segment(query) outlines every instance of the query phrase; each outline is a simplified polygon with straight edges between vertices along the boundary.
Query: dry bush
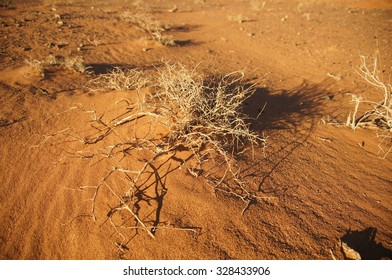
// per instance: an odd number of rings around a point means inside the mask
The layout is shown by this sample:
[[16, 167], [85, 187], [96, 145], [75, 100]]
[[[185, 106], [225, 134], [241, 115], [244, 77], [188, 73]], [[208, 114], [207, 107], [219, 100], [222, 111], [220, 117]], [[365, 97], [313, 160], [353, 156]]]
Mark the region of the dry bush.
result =
[[251, 3], [251, 8], [255, 11], [262, 11], [264, 8], [267, 2], [266, 1], [256, 0], [252, 0]]
[[175, 46], [177, 45], [172, 35], [169, 35], [163, 34], [160, 32], [156, 32], [151, 34], [154, 40], [160, 44], [166, 46]]
[[65, 57], [63, 60], [62, 58], [57, 56], [58, 57], [52, 57], [54, 58], [52, 64], [53, 65], [63, 66], [69, 69], [72, 69], [81, 73], [83, 73], [87, 70], [83, 63], [83, 61], [82, 57], [78, 56], [74, 57]]
[[120, 19], [125, 22], [128, 22], [136, 26], [144, 31], [150, 35], [152, 39], [162, 45], [169, 46], [175, 46], [176, 44], [172, 36], [164, 34], [164, 32], [169, 31], [172, 27], [168, 24], [163, 24], [159, 21], [153, 18], [151, 14], [144, 12], [139, 10], [135, 12], [125, 11], [120, 15]]
[[[167, 147], [184, 147], [191, 151], [198, 163], [188, 169], [189, 173], [197, 177], [202, 176], [211, 184], [215, 191], [219, 191], [239, 198], [246, 203], [242, 215], [249, 206], [262, 198], [257, 195], [241, 177], [241, 170], [236, 168], [237, 156], [244, 153], [249, 147], [253, 148], [253, 145], [265, 145], [266, 139], [250, 129], [247, 123], [247, 116], [242, 113], [242, 107], [247, 99], [255, 93], [255, 85], [244, 86], [244, 72], [235, 72], [219, 77], [207, 77], [206, 81], [194, 69], [190, 69], [180, 64], [166, 64], [166, 68], [159, 71], [156, 90], [147, 101], [150, 108], [161, 116], [159, 121], [169, 129]], [[205, 163], [211, 159], [215, 161], [214, 165], [219, 166], [221, 170], [215, 175], [205, 171]]]
[[44, 76], [45, 67], [50, 66], [58, 66], [84, 73], [87, 71], [87, 68], [84, 66], [82, 57], [78, 56], [74, 57], [70, 57], [56, 56], [51, 55], [46, 58], [47, 59], [41, 60], [36, 60], [30, 59], [26, 60], [26, 63], [31, 66], [34, 70], [43, 76]]
[[92, 90], [133, 90], [137, 90], [142, 88], [146, 86], [149, 82], [144, 72], [140, 70], [136, 69], [122, 69], [117, 67], [109, 71], [109, 73], [100, 75], [96, 78], [90, 81], [86, 85], [86, 87]]
[[[382, 101], [376, 102], [364, 99], [355, 95], [352, 95], [352, 100], [355, 104], [354, 112], [348, 116], [346, 125], [353, 129], [364, 126], [374, 126], [384, 131], [381, 135], [380, 149], [382, 150], [382, 144], [386, 144], [389, 149], [384, 153], [384, 157], [391, 151], [392, 147], [391, 143], [388, 144], [392, 139], [392, 87], [390, 83], [384, 82], [382, 78], [380, 78], [379, 64], [379, 57], [377, 56], [372, 57], [372, 62], [369, 67], [365, 56], [361, 56], [361, 64], [357, 73], [376, 89], [382, 93], [384, 97]], [[361, 105], [371, 106], [371, 108], [358, 117], [358, 112]]]
[[2, 8], [6, 9], [4, 8], [9, 8], [11, 5], [12, 4], [12, 0], [2, 0], [1, 4]]
[[170, 138], [180, 142], [186, 146], [197, 151], [205, 147], [211, 148], [220, 155], [227, 158], [236, 151], [237, 153], [247, 142], [254, 144], [264, 140], [250, 130], [240, 109], [246, 99], [254, 93], [253, 86], [245, 87], [240, 84], [245, 74], [241, 72], [234, 72], [219, 78], [214, 78], [206, 85], [201, 76], [180, 64], [166, 64], [166, 68], [158, 72], [158, 83], [157, 90], [152, 96], [154, 111], [158, 111], [165, 119], [164, 123], [171, 131]]
[[139, 11], [133, 12], [129, 11], [125, 11], [121, 13], [120, 17], [122, 21], [134, 24], [135, 25], [141, 29], [149, 33], [160, 32], [167, 30], [171, 29], [170, 28], [163, 25], [162, 24], [162, 23], [155, 19], [149, 14], [144, 12]]
[[246, 22], [251, 20], [248, 17], [241, 14], [237, 14], [239, 15], [232, 16], [228, 16], [228, 19], [231, 21], [241, 23]]
[[[222, 76], [208, 76], [204, 78], [193, 69], [189, 69], [181, 64], [167, 64], [162, 69], [158, 69], [152, 87], [145, 91], [138, 91], [137, 101], [121, 100], [126, 103], [125, 111], [116, 113], [117, 117], [110, 120], [105, 120], [93, 110], [78, 108], [92, 116], [91, 124], [93, 132], [88, 135], [80, 135], [70, 128], [46, 136], [39, 146], [59, 136], [75, 139], [83, 145], [83, 150], [76, 151], [72, 156], [87, 159], [100, 158], [99, 162], [106, 159], [112, 167], [106, 174], [102, 174], [101, 180], [95, 186], [81, 186], [74, 188], [90, 195], [91, 209], [90, 215], [96, 221], [97, 209], [106, 209], [107, 205], [112, 205], [105, 218], [109, 221], [115, 232], [122, 240], [115, 245], [121, 250], [126, 246], [130, 230], [143, 230], [153, 239], [158, 229], [167, 228], [190, 231], [198, 235], [198, 230], [192, 226], [176, 225], [159, 219], [163, 198], [167, 191], [166, 176], [176, 170], [198, 177], [204, 178], [216, 192], [221, 192], [241, 199], [245, 204], [243, 212], [252, 204], [266, 198], [257, 196], [258, 190], [244, 181], [241, 171], [236, 164], [240, 153], [243, 158], [250, 159], [245, 151], [254, 145], [265, 145], [266, 139], [250, 129], [247, 123], [247, 117], [242, 111], [243, 102], [255, 93], [255, 85], [245, 86], [243, 72], [235, 72]], [[95, 85], [101, 85], [107, 88], [123, 87], [123, 77], [127, 73], [118, 69], [111, 73], [103, 75], [95, 80]], [[146, 123], [150, 123], [147, 134], [140, 135], [137, 128], [142, 127], [146, 128]], [[111, 142], [109, 135], [113, 136], [116, 142], [108, 145], [103, 143]], [[136, 88], [127, 82], [125, 88]], [[133, 133], [129, 134], [129, 127]]]

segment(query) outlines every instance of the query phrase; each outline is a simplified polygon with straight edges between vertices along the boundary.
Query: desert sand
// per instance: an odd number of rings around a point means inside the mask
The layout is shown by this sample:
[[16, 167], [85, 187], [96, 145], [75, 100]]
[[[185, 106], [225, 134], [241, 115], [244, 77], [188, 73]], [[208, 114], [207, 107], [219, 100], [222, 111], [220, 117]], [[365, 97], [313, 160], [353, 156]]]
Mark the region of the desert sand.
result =
[[[127, 1], [28, 0], [22, 1], [3, 1], [0, 10], [0, 204], [0, 259], [346, 259], [342, 243], [359, 253], [362, 259], [391, 259], [392, 253], [392, 153], [387, 153], [391, 146], [390, 137], [380, 145], [381, 136], [386, 131], [374, 126], [353, 129], [345, 125], [348, 115], [353, 112], [352, 94], [377, 102], [383, 99], [381, 92], [357, 74], [361, 56], [379, 55], [379, 71], [387, 83], [392, 71], [392, 2], [371, 0], [264, 0], [171, 0]], [[131, 206], [152, 236], [135, 219], [119, 202], [130, 197], [115, 197], [108, 187], [120, 196], [129, 188], [130, 180], [124, 172], [114, 172], [97, 193], [96, 188], [114, 168], [139, 169], [152, 157], [151, 151], [133, 145], [131, 151], [114, 157], [108, 156], [108, 150], [125, 139], [158, 139], [167, 132], [153, 117], [147, 117], [121, 126], [113, 133], [105, 133], [104, 125], [126, 113], [149, 93], [154, 91], [154, 84], [139, 90], [91, 89], [88, 82], [119, 67], [123, 69], [142, 69], [146, 79], [164, 67], [166, 63], [180, 63], [204, 75], [222, 75], [243, 70], [246, 79], [256, 84], [256, 93], [244, 105], [244, 113], [254, 116], [262, 111], [258, 119], [251, 121], [250, 128], [266, 141], [266, 145], [255, 145], [233, 163], [255, 199], [217, 190], [203, 175], [190, 173], [194, 159], [188, 159], [192, 152], [181, 148], [154, 161], [160, 180], [154, 185], [145, 184], [146, 189]], [[142, 15], [162, 26], [161, 34], [155, 35], [135, 21], [135, 15]], [[216, 173], [223, 172], [212, 157], [206, 165]]]

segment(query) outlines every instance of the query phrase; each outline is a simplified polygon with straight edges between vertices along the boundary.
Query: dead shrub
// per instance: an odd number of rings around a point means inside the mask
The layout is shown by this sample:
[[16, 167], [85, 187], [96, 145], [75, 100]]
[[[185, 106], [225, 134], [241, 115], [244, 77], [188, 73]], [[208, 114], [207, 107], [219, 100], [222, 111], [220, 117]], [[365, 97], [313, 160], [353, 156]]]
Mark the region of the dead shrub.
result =
[[[365, 56], [361, 56], [361, 64], [357, 72], [362, 78], [376, 89], [382, 93], [384, 97], [382, 101], [377, 102], [364, 99], [355, 95], [352, 95], [352, 100], [355, 104], [354, 112], [348, 116], [346, 125], [354, 129], [365, 126], [371, 126], [379, 128], [382, 132], [379, 136], [381, 137], [380, 150], [384, 155], [385, 158], [392, 148], [392, 143], [390, 143], [392, 139], [392, 87], [390, 83], [384, 82], [380, 76], [379, 63], [379, 57], [376, 55], [371, 58], [372, 61], [370, 67]], [[359, 107], [363, 105], [370, 107], [371, 109], [365, 111], [362, 115], [358, 116]], [[387, 151], [384, 151], [382, 147], [385, 143], [387, 147]]]
[[167, 46], [175, 46], [176, 44], [172, 36], [163, 33], [170, 30], [171, 26], [168, 24], [164, 24], [157, 20], [150, 14], [139, 10], [135, 12], [125, 11], [120, 15], [120, 19], [125, 22], [128, 22], [136, 26], [150, 35], [152, 39], [162, 45]]
[[[167, 228], [190, 231], [197, 235], [199, 230], [192, 226], [187, 227], [159, 221], [163, 198], [167, 191], [166, 176], [176, 170], [203, 179], [212, 186], [214, 192], [220, 192], [241, 199], [245, 204], [242, 214], [254, 203], [266, 197], [258, 197], [258, 191], [244, 181], [241, 171], [236, 164], [239, 154], [249, 159], [245, 151], [254, 145], [265, 145], [266, 139], [250, 129], [247, 121], [247, 117], [242, 111], [243, 102], [255, 93], [255, 85], [245, 86], [243, 72], [235, 72], [220, 76], [203, 76], [179, 63], [174, 64], [166, 63], [163, 68], [157, 70], [155, 78], [151, 80], [148, 91], [139, 90], [134, 98], [120, 101], [126, 103], [125, 111], [110, 120], [106, 120], [94, 110], [81, 110], [92, 115], [91, 125], [93, 132], [88, 135], [76, 135], [71, 128], [46, 136], [39, 146], [60, 135], [64, 135], [82, 143], [83, 148], [72, 155], [85, 159], [101, 158], [100, 162], [107, 159], [111, 166], [107, 173], [103, 175], [96, 186], [80, 186], [74, 189], [90, 195], [92, 219], [96, 220], [96, 208], [105, 209], [106, 205], [112, 205], [106, 217], [117, 234], [122, 238], [121, 242], [116, 242], [118, 248], [125, 246], [129, 229], [145, 231], [150, 237], [155, 238], [155, 234], [158, 229]], [[136, 82], [142, 76], [141, 72], [127, 71], [116, 69], [112, 73], [101, 75], [91, 84], [114, 89], [139, 89], [146, 84], [137, 82], [137, 87], [127, 79], [130, 74], [137, 77]], [[137, 131], [139, 127], [145, 127], [146, 121], [155, 128], [149, 128], [147, 134], [140, 135]], [[117, 142], [106, 145], [111, 134]], [[158, 128], [160, 134], [152, 133]]]
[[206, 84], [200, 75], [180, 64], [166, 64], [166, 68], [158, 72], [157, 90], [152, 96], [153, 107], [164, 117], [164, 123], [171, 131], [171, 139], [178, 141], [193, 149], [199, 150], [205, 147], [209, 147], [228, 160], [229, 155], [239, 151], [247, 143], [255, 144], [266, 140], [250, 130], [246, 122], [246, 116], [241, 113], [241, 107], [246, 99], [254, 93], [254, 86], [244, 87], [241, 83], [244, 76], [244, 72], [233, 72], [222, 77], [214, 78]]
[[76, 71], [82, 73], [86, 73], [88, 69], [84, 66], [83, 60], [82, 57], [78, 56], [74, 57], [68, 57], [49, 55], [46, 59], [42, 60], [38, 60], [30, 59], [26, 60], [26, 63], [42, 76], [44, 76], [45, 68], [48, 66], [57, 66]]
[[100, 75], [96, 78], [89, 81], [86, 85], [86, 87], [92, 90], [133, 90], [137, 90], [142, 88], [146, 86], [149, 82], [144, 72], [140, 70], [136, 69], [123, 69], [116, 67], [108, 72], [110, 73]]

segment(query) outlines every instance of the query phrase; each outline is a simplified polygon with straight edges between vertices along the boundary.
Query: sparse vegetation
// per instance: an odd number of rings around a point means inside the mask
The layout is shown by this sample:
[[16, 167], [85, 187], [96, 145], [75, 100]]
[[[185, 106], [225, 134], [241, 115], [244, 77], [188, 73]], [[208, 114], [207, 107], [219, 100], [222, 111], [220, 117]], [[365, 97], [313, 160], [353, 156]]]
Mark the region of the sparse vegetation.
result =
[[[279, 0], [190, 0], [186, 1], [164, 0], [0, 0], [1, 63], [0, 88], [0, 165], [2, 217], [0, 221], [0, 258], [5, 259], [255, 259], [392, 259], [392, 230], [390, 221], [392, 140], [390, 122], [391, 79], [388, 75], [392, 60], [388, 45], [392, 36], [389, 19], [392, 8], [391, 1]], [[361, 76], [345, 66], [352, 65], [355, 48], [371, 54], [376, 43], [383, 55], [362, 57], [362, 67], [356, 69]]]
[[[241, 110], [245, 100], [255, 93], [255, 85], [243, 86], [244, 72], [233, 72], [223, 76], [202, 78], [194, 69], [190, 70], [181, 64], [166, 64], [166, 68], [158, 72], [157, 90], [151, 95], [152, 99], [148, 102], [152, 105], [153, 111], [161, 115], [161, 123], [169, 129], [168, 142], [169, 147], [185, 147], [191, 151], [197, 162], [193, 167], [188, 168], [189, 173], [197, 177], [201, 175], [210, 182], [215, 191], [221, 191], [241, 199], [246, 203], [243, 213], [251, 204], [261, 198], [248, 189], [248, 185], [241, 179], [241, 172], [234, 167], [238, 156], [248, 148], [254, 145], [265, 145], [266, 139], [255, 132], [251, 131], [246, 121], [247, 117]], [[204, 171], [204, 163], [212, 158], [223, 169], [217, 176]]]
[[248, 17], [241, 14], [238, 15], [233, 16], [229, 16], [228, 18], [229, 20], [235, 22], [241, 23], [246, 22], [251, 20]]
[[131, 90], [140, 89], [144, 87], [148, 84], [148, 80], [142, 70], [134, 69], [122, 69], [117, 67], [109, 71], [109, 73], [100, 75], [96, 78], [89, 81], [86, 85], [86, 87], [92, 90]]
[[12, 1], [13, 0], [2, 0], [1, 4], [2, 6], [2, 8], [7, 8], [11, 5]]
[[[160, 225], [145, 219], [140, 212], [140, 201], [152, 199], [139, 193], [142, 188], [145, 192], [153, 185], [164, 193], [166, 189], [161, 180], [169, 173], [187, 164], [187, 168], [182, 170], [196, 177], [204, 177], [214, 189], [239, 198], [246, 203], [243, 213], [253, 203], [262, 198], [256, 195], [241, 178], [240, 173], [234, 166], [239, 154], [243, 154], [248, 147], [265, 144], [266, 139], [250, 129], [246, 121], [247, 117], [241, 110], [245, 100], [255, 93], [255, 85], [244, 86], [244, 72], [235, 72], [219, 77], [210, 77], [204, 78], [194, 69], [190, 69], [179, 63], [173, 64], [166, 63], [163, 69], [159, 69], [154, 80], [153, 91], [138, 100], [139, 104], [130, 106], [125, 113], [107, 123], [93, 113], [94, 128], [98, 130], [94, 136], [78, 137], [82, 143], [90, 145], [98, 143], [120, 127], [127, 124], [137, 129], [136, 124], [140, 118], [149, 117], [166, 132], [158, 137], [154, 135], [132, 138], [118, 143], [114, 143], [106, 153], [100, 148], [96, 153], [111, 158], [121, 155], [127, 156], [136, 148], [143, 152], [143, 165], [139, 168], [133, 169], [123, 166], [114, 166], [96, 186], [82, 186], [77, 188], [84, 191], [93, 190], [91, 213], [94, 219], [98, 194], [102, 188], [106, 188], [120, 204], [108, 212], [109, 219], [118, 234], [124, 238], [120, 231], [125, 225], [119, 226], [117, 219], [119, 213], [128, 213], [134, 222], [127, 228], [144, 229], [152, 238]], [[142, 78], [143, 73], [137, 70], [122, 70], [117, 68], [110, 73], [102, 75], [90, 82], [96, 87], [125, 90], [140, 89], [148, 83]], [[157, 166], [157, 162], [162, 161], [167, 162], [180, 151], [187, 150], [188, 156], [180, 161], [177, 167], [168, 167], [165, 175], [160, 169], [163, 165]], [[122, 175], [131, 184], [126, 184], [120, 189], [115, 189], [108, 183], [113, 174]], [[75, 155], [85, 154], [82, 150]], [[220, 171], [210, 171], [215, 168]], [[214, 162], [211, 167], [210, 161]]]
[[150, 35], [152, 39], [162, 45], [167, 46], [175, 46], [176, 44], [172, 36], [163, 33], [170, 30], [171, 26], [168, 24], [163, 24], [159, 21], [153, 18], [151, 14], [145, 12], [139, 11], [136, 12], [124, 11], [120, 17], [122, 21], [131, 23], [144, 31]]
[[45, 67], [50, 66], [56, 66], [65, 67], [65, 68], [74, 70], [83, 73], [87, 72], [87, 68], [84, 66], [82, 57], [78, 56], [74, 57], [70, 57], [56, 56], [51, 55], [46, 58], [47, 59], [41, 60], [27, 59], [26, 62], [29, 65], [38, 73], [42, 76], [44, 76], [44, 73]]
[[266, 1], [256, 0], [252, 0], [251, 2], [251, 6], [254, 11], [262, 11], [264, 8], [267, 2]]
[[[352, 94], [352, 100], [355, 104], [354, 112], [348, 116], [346, 125], [354, 129], [360, 126], [375, 126], [385, 132], [381, 134], [380, 150], [384, 153], [384, 157], [392, 150], [392, 143], [386, 143], [392, 141], [392, 87], [390, 83], [384, 82], [380, 76], [379, 65], [379, 58], [376, 56], [372, 57], [372, 62], [370, 66], [368, 64], [365, 56], [361, 56], [361, 64], [357, 73], [371, 85], [382, 93], [384, 97], [383, 101], [377, 102], [363, 99], [363, 98]], [[361, 105], [371, 106], [371, 109], [365, 111], [362, 115], [358, 116], [358, 112]], [[385, 143], [388, 147], [387, 152], [383, 151], [382, 146]]]
[[255, 88], [242, 86], [241, 82], [244, 76], [243, 72], [234, 72], [219, 78], [213, 78], [207, 85], [194, 70], [190, 70], [180, 64], [167, 64], [165, 69], [158, 72], [158, 90], [152, 96], [154, 105], [166, 120], [165, 125], [171, 129], [171, 138], [181, 142], [187, 146], [198, 151], [207, 146], [213, 149], [228, 160], [228, 156], [248, 142], [255, 144], [259, 141], [265, 141], [255, 133], [251, 131], [245, 121], [245, 117], [240, 110], [243, 102], [253, 94]]

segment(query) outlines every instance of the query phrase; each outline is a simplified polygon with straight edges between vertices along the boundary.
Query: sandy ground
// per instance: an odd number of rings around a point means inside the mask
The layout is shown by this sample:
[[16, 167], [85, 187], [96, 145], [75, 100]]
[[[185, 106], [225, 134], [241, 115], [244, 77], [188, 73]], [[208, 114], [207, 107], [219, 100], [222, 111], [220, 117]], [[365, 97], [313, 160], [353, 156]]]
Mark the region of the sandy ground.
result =
[[[392, 258], [392, 153], [383, 158], [389, 143], [380, 151], [380, 130], [359, 128], [355, 131], [343, 125], [335, 126], [330, 123], [344, 124], [353, 107], [351, 93], [379, 102], [383, 97], [355, 72], [360, 62], [359, 55], [371, 55], [378, 51], [381, 58], [381, 70], [387, 80], [392, 64], [392, 1], [284, 0], [249, 1], [245, 0], [143, 1], [65, 1], [14, 1], [7, 7], [0, 8], [0, 204], [0, 259], [344, 259], [340, 242], [345, 242], [365, 259]], [[253, 185], [260, 199], [241, 215], [246, 204], [239, 198], [217, 192], [201, 177], [195, 178], [178, 164], [188, 156], [187, 151], [181, 151], [158, 166], [164, 181], [149, 191], [150, 199], [142, 199], [138, 205], [140, 218], [157, 226], [153, 239], [143, 229], [114, 228], [107, 219], [110, 212], [120, 202], [106, 189], [100, 191], [95, 201], [95, 222], [91, 215], [93, 189], [77, 190], [81, 186], [96, 186], [108, 172], [119, 165], [119, 161], [91, 154], [129, 135], [160, 135], [161, 130], [152, 119], [146, 119], [133, 126], [125, 126], [115, 135], [111, 135], [87, 147], [79, 141], [92, 131], [91, 120], [98, 115], [106, 122], [124, 112], [125, 102], [116, 102], [127, 98], [136, 104], [139, 92], [131, 91], [105, 91], [91, 92], [85, 89], [86, 82], [116, 66], [154, 70], [162, 65], [162, 60], [182, 63], [203, 73], [228, 73], [242, 69], [249, 78], [258, 81], [257, 93], [244, 108], [252, 115], [266, 103], [260, 119], [252, 124], [252, 129], [267, 137], [268, 145], [264, 148], [256, 146], [253, 158], [239, 160], [238, 166]], [[139, 14], [141, 9], [149, 11], [155, 19], [172, 26], [165, 34], [173, 36], [177, 46], [164, 46], [154, 41], [147, 33], [125, 19], [123, 11]], [[59, 57], [81, 57], [90, 72], [84, 73], [58, 65], [44, 65], [42, 73], [33, 61], [43, 61], [51, 55]], [[122, 160], [121, 167], [138, 167], [147, 155], [139, 150]], [[107, 183], [119, 190], [128, 184], [122, 175], [114, 175]]]

